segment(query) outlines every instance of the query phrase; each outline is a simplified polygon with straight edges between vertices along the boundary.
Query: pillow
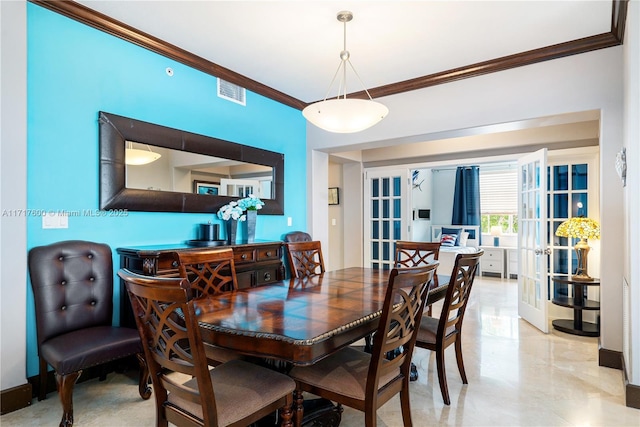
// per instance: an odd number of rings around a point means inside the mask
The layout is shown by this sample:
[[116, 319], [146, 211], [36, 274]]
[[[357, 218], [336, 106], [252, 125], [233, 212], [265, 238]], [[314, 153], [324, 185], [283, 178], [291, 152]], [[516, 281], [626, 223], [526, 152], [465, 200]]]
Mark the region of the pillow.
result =
[[454, 246], [459, 246], [459, 238], [461, 231], [462, 233], [462, 228], [452, 228], [442, 227], [442, 235], [449, 234], [449, 235], [453, 235], [457, 236], [455, 241]]
[[469, 236], [469, 232], [464, 231], [462, 232], [461, 233], [459, 239], [459, 246], [464, 247], [466, 247]]
[[458, 236], [457, 235], [447, 234], [442, 234], [441, 241], [441, 246], [446, 247], [451, 247], [455, 246], [455, 242]]

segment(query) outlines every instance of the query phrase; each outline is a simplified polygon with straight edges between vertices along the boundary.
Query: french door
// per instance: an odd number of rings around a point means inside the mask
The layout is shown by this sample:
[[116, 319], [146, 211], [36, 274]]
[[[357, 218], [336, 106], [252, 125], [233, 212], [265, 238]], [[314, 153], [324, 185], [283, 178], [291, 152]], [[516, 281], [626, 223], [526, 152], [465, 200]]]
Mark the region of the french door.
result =
[[543, 149], [520, 158], [518, 162], [519, 222], [518, 244], [519, 262], [518, 287], [518, 312], [521, 317], [543, 332], [548, 333], [547, 309], [548, 301], [547, 270], [548, 251], [547, 246], [547, 194], [547, 150]]
[[410, 188], [408, 169], [399, 169], [395, 170], [374, 170], [365, 171], [364, 192], [364, 248], [364, 266], [382, 269], [393, 269], [395, 249], [395, 241], [405, 239], [409, 237]]

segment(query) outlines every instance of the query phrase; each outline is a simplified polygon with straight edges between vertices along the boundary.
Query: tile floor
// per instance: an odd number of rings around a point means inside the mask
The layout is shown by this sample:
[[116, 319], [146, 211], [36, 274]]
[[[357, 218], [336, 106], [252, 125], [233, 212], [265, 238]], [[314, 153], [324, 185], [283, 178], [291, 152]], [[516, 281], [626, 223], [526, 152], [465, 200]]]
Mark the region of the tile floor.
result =
[[[475, 283], [465, 320], [463, 352], [469, 384], [463, 387], [457, 370], [453, 348], [447, 350], [447, 367], [451, 406], [443, 405], [435, 372], [435, 361], [428, 351], [417, 348], [413, 358], [419, 369], [420, 379], [411, 384], [411, 403], [414, 426], [640, 426], [640, 410], [625, 407], [621, 371], [599, 367], [597, 359], [597, 338], [577, 337], [552, 330], [548, 335], [542, 334], [517, 316], [517, 286], [515, 280], [503, 280], [484, 277]], [[74, 392], [75, 426], [155, 426], [154, 400], [142, 401], [137, 393], [135, 378], [120, 374], [110, 374], [104, 383], [93, 380], [78, 384]], [[56, 393], [51, 393], [45, 401], [34, 400], [31, 406], [0, 417], [0, 426], [56, 426], [62, 413]], [[402, 426], [399, 400], [395, 397], [378, 411], [378, 425], [382, 427]], [[345, 408], [341, 427], [360, 427], [365, 421], [360, 412]]]

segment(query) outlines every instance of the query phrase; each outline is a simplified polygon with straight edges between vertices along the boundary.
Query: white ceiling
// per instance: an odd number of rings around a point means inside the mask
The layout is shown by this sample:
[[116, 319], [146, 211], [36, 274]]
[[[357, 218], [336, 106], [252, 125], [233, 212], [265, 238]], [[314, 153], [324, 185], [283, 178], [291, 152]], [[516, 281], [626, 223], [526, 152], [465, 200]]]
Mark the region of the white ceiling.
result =
[[[597, 34], [610, 32], [612, 0], [516, 1], [269, 1], [102, 1], [80, 0], [82, 4], [222, 66], [305, 102], [310, 102], [324, 98], [339, 61], [339, 53], [343, 47], [343, 24], [337, 21], [336, 14], [342, 10], [351, 10], [355, 17], [347, 26], [347, 47], [356, 70], [368, 88], [380, 86]], [[364, 89], [354, 75], [348, 75], [348, 92], [356, 92]], [[335, 96], [336, 88], [328, 95]]]

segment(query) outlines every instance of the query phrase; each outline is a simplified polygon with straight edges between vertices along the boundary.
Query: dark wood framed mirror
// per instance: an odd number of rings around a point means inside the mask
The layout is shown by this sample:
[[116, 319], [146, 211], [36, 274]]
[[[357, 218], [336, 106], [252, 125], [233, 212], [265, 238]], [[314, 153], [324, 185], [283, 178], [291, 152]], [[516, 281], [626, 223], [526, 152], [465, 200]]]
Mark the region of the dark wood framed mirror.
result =
[[[120, 116], [104, 112], [99, 112], [100, 168], [100, 210], [124, 209], [135, 211], [200, 213], [216, 213], [221, 206], [258, 190], [264, 191], [261, 199], [266, 203], [259, 213], [264, 214], [282, 215], [284, 211], [284, 154], [270, 151]], [[159, 183], [157, 169], [150, 173], [139, 173], [140, 167], [125, 164], [125, 148], [135, 148], [162, 153], [171, 169], [170, 177], [163, 182], [171, 182], [168, 189], [161, 186], [139, 183], [139, 176], [147, 175]], [[196, 191], [197, 183], [202, 181], [210, 182], [217, 191], [206, 194]], [[236, 175], [230, 175], [231, 170], [239, 171]], [[239, 183], [237, 185], [224, 184], [225, 182]], [[193, 157], [185, 160], [186, 155]]]

